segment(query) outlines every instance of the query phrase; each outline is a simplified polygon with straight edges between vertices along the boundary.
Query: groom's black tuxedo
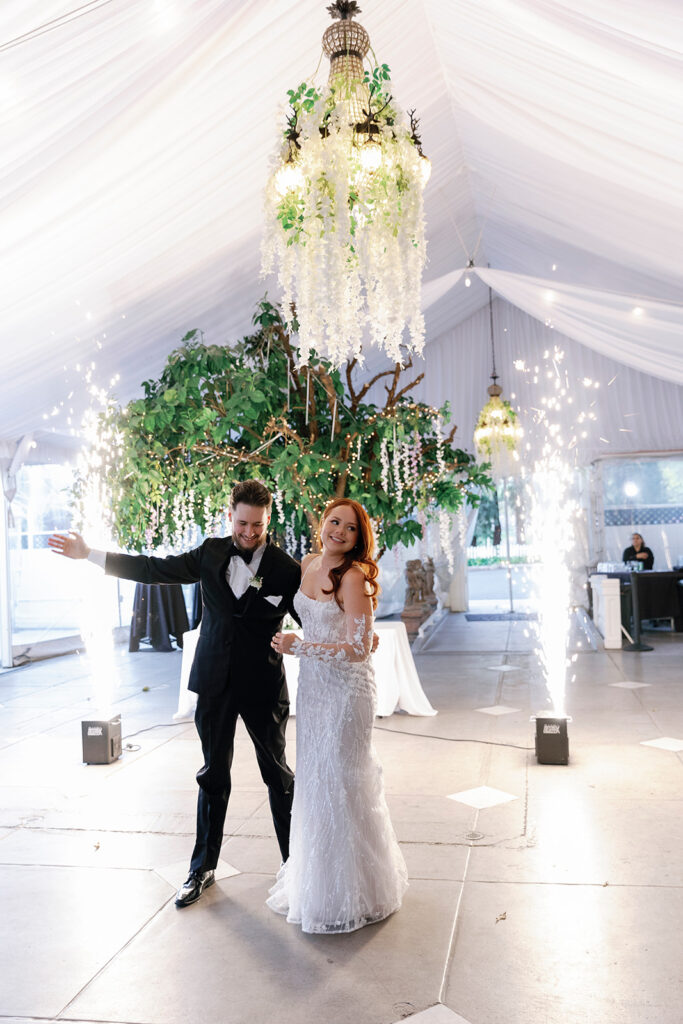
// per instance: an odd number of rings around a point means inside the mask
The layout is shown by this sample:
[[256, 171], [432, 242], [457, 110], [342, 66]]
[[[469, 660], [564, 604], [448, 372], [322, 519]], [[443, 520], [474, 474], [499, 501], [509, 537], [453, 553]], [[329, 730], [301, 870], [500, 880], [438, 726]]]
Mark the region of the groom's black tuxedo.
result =
[[260, 770], [268, 789], [275, 828], [283, 859], [288, 857], [289, 823], [293, 790], [293, 774], [286, 764], [284, 746], [289, 703], [281, 656], [275, 653], [269, 644], [287, 612], [296, 616], [292, 602], [300, 582], [300, 565], [283, 551], [268, 541], [257, 572], [260, 587], [252, 586], [237, 600], [226, 580], [232, 538], [209, 538], [199, 547], [183, 554], [166, 558], [106, 553], [105, 573], [145, 584], [200, 583], [203, 606], [200, 634], [190, 676], [189, 688], [199, 695], [195, 720], [202, 743], [205, 762], [197, 777], [199, 787], [197, 838], [190, 868], [202, 872], [215, 867], [219, 855], [230, 788], [230, 775], [236, 720], [240, 714], [256, 748]]

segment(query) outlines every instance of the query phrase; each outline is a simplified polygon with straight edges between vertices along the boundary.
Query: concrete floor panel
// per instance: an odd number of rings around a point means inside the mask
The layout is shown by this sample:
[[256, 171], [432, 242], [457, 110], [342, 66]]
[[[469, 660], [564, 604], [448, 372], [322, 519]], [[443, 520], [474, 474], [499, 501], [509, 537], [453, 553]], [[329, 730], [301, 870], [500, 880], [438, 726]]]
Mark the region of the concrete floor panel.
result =
[[[69, 1001], [158, 911], [172, 894], [172, 889], [152, 872], [93, 868], [26, 866], [4, 866], [0, 879], [0, 899], [3, 909], [3, 930], [12, 940], [3, 944], [0, 953], [0, 1005], [2, 1014], [57, 1016]], [[30, 913], [31, 927], [27, 928], [27, 913]]]
[[444, 1002], [474, 1024], [508, 1024], [512, 1021], [557, 1024], [673, 1024], [680, 1019], [680, 925], [683, 901], [681, 890], [667, 887], [638, 887], [562, 885], [530, 886], [495, 883], [468, 882], [465, 887], [455, 947]]
[[[276, 1020], [282, 1024], [301, 1024], [302, 1020], [332, 1021], [336, 1024], [357, 1024], [361, 1021], [389, 1024], [396, 1019], [396, 1007], [408, 1004], [417, 1011], [431, 1005], [441, 980], [443, 960], [448, 944], [458, 885], [449, 882], [413, 881], [401, 912], [381, 924], [344, 936], [309, 936], [266, 908], [267, 882], [262, 876], [239, 875], [215, 884], [195, 906], [179, 911], [169, 904], [68, 1007], [69, 1018], [91, 1017], [100, 1020], [148, 1021], [152, 1024], [183, 1024], [200, 1019], [228, 1024]], [[428, 932], [431, 941], [416, 945], [414, 936]]]
[[108, 867], [113, 868], [154, 869], [156, 865], [174, 862], [182, 858], [189, 860], [189, 852], [194, 836], [194, 829], [179, 835], [160, 835], [147, 832], [45, 829], [27, 827], [10, 833], [7, 843], [0, 841], [0, 864], [33, 864], [41, 866]]

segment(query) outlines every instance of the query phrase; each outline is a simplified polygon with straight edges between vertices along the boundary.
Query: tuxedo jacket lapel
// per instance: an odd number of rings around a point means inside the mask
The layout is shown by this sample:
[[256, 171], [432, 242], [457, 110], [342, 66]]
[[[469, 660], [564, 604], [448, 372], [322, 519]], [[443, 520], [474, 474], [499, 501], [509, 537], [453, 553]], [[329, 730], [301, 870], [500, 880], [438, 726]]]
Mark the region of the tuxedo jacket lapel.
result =
[[230, 561], [228, 551], [232, 542], [232, 536], [225, 538], [225, 544], [224, 553], [221, 558], [218, 569], [220, 581], [224, 589], [229, 612], [232, 614], [235, 603], [235, 596], [228, 582], [228, 569]]
[[[271, 542], [268, 542], [262, 556], [258, 571], [255, 575], [262, 580], [262, 585], [265, 583], [266, 575], [271, 567], [273, 546]], [[244, 606], [242, 612], [243, 615], [248, 614], [249, 609], [259, 588], [250, 585], [247, 589]]]

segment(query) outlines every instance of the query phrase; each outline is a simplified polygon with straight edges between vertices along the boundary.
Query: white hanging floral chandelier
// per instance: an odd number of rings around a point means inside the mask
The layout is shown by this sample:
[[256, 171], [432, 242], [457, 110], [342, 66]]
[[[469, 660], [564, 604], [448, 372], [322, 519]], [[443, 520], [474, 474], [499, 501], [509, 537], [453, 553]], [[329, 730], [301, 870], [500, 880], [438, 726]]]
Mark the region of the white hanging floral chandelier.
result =
[[480, 412], [474, 433], [474, 442], [478, 460], [491, 463], [491, 474], [497, 481], [517, 474], [519, 466], [518, 446], [523, 434], [516, 412], [507, 400], [501, 398], [502, 389], [497, 382], [499, 378], [496, 371], [493, 322], [492, 291], [489, 287], [489, 315], [492, 358], [492, 383], [487, 389], [489, 399]]
[[334, 20], [323, 36], [322, 47], [331, 60], [328, 83], [322, 89], [305, 82], [289, 92], [290, 112], [266, 191], [262, 274], [277, 270], [285, 313], [294, 309], [302, 360], [308, 360], [311, 349], [338, 365], [360, 354], [364, 336], [400, 363], [404, 344], [420, 353], [424, 339], [424, 322], [420, 306], [425, 250], [422, 192], [432, 168], [423, 153], [414, 110], [403, 116], [390, 96], [390, 71], [385, 63], [364, 70], [363, 62], [371, 47], [367, 32], [353, 17], [361, 12], [357, 3], [338, 0], [327, 8]]

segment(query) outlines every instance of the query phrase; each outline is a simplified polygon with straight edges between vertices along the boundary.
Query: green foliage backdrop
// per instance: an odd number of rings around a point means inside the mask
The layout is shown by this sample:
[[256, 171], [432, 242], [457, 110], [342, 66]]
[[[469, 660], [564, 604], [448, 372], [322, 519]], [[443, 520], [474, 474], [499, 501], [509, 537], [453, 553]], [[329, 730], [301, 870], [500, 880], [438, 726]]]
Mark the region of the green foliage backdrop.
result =
[[[454, 426], [447, 434], [448, 407], [437, 410], [412, 400], [409, 393], [422, 375], [405, 382], [410, 366], [397, 365], [360, 384], [357, 361], [347, 364], [343, 373], [315, 355], [302, 367], [279, 310], [264, 299], [254, 315], [255, 332], [233, 347], [206, 345], [198, 331], [189, 332], [171, 355], [159, 379], [144, 382], [144, 396], [123, 407], [112, 401], [97, 418], [95, 445], [77, 483], [77, 505], [95, 485], [108, 497], [113, 535], [122, 546], [135, 550], [185, 546], [195, 526], [208, 534], [224, 530], [223, 516], [233, 482], [252, 477], [262, 479], [276, 495], [272, 527], [291, 540], [313, 541], [322, 510], [331, 497], [346, 496], [360, 500], [375, 523], [380, 551], [421, 537], [423, 520], [459, 510], [465, 498], [475, 505], [491, 481], [473, 456], [453, 446]], [[369, 391], [382, 382], [385, 398], [381, 406], [369, 400]]]

